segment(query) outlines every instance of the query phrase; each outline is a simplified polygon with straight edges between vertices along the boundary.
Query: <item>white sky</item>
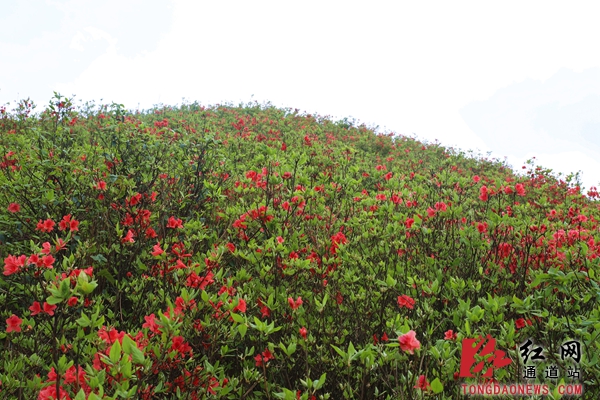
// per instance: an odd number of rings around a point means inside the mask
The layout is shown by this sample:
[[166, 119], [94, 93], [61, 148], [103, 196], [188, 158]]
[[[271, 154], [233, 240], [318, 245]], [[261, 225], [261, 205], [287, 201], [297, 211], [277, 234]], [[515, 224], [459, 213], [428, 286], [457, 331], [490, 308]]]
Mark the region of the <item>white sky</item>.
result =
[[585, 187], [600, 184], [600, 54], [597, 50], [597, 40], [600, 36], [596, 2], [509, 1], [495, 2], [473, 1], [292, 1], [108, 0], [29, 0], [4, 2], [0, 19], [0, 104], [31, 97], [41, 108], [48, 103], [54, 90], [77, 99], [124, 103], [127, 108], [148, 108], [157, 103], [178, 104], [184, 99], [207, 104], [256, 100], [337, 118], [352, 117], [371, 126], [467, 150], [507, 159], [518, 170], [525, 160], [535, 156], [538, 164], [566, 174], [580, 170]]

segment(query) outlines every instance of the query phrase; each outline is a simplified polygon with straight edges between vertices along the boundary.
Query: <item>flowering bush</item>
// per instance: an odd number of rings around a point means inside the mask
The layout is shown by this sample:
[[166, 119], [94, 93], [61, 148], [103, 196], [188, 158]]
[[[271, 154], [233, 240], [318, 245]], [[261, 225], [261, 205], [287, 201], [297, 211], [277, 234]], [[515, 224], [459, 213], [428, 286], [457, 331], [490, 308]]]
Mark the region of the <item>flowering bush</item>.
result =
[[[532, 163], [524, 175], [517, 175], [502, 162], [466, 156], [463, 152], [390, 134], [377, 134], [366, 127], [264, 105], [202, 107], [195, 103], [131, 113], [121, 105], [75, 107], [72, 101], [57, 94], [46, 109], [35, 115], [31, 101], [23, 100], [15, 110], [0, 112], [0, 260], [4, 261], [0, 278], [0, 339], [4, 350], [0, 356], [0, 398], [78, 399], [150, 398], [417, 399], [430, 394], [445, 399], [457, 398], [461, 339], [491, 334], [513, 359], [518, 359], [518, 344], [529, 337], [553, 350], [567, 337], [580, 339], [585, 352], [581, 364], [589, 394], [599, 385], [597, 326], [599, 290], [597, 278], [600, 252], [599, 215], [595, 188], [586, 198], [572, 180], [562, 181]], [[515, 381], [522, 379], [517, 362], [496, 372], [496, 379]]]

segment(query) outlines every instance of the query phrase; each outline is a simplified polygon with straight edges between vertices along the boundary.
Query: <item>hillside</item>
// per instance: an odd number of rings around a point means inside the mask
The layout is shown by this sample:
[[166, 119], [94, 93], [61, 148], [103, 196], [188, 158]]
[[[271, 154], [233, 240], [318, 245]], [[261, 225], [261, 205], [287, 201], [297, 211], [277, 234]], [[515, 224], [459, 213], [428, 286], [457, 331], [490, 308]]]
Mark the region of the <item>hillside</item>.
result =
[[[561, 383], [583, 384], [586, 399], [600, 395], [598, 278], [600, 249], [598, 194], [593, 190], [585, 196], [573, 183], [560, 181], [549, 171], [531, 164], [518, 176], [504, 163], [407, 137], [377, 133], [363, 125], [257, 104], [234, 106], [188, 104], [133, 113], [120, 104], [76, 106], [59, 94], [37, 115], [28, 101], [22, 101], [15, 110], [0, 109], [0, 256], [4, 261], [0, 284], [0, 344], [0, 398], [56, 398], [58, 391], [73, 399], [129, 398], [330, 399], [382, 399], [459, 398], [463, 384], [485, 381], [485, 368], [471, 378], [460, 375], [462, 340], [490, 335], [513, 362], [494, 371], [496, 382], [545, 384], [556, 398]], [[544, 349], [545, 361], [523, 363], [519, 347], [529, 339]], [[581, 344], [580, 362], [561, 357], [560, 346], [573, 339]], [[537, 377], [524, 380], [525, 366], [536, 365]], [[549, 379], [543, 372], [554, 365], [560, 372], [559, 379]], [[570, 367], [581, 370], [580, 380], [566, 375]]]

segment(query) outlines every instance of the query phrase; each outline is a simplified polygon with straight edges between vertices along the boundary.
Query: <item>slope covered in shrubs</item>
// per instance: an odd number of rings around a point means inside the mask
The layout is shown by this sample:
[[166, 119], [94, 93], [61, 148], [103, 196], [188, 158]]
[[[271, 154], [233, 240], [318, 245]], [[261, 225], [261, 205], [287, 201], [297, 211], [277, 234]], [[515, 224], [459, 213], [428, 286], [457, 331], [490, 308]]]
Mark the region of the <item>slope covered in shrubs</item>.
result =
[[464, 378], [458, 377], [462, 339], [491, 335], [514, 362], [494, 372], [497, 382], [522, 382], [523, 366], [517, 347], [529, 338], [546, 349], [547, 360], [540, 364], [537, 382], [544, 382], [543, 365], [558, 365], [564, 372], [571, 364], [557, 356], [560, 345], [570, 338], [582, 342], [581, 379], [587, 394], [598, 393], [600, 334], [598, 267], [600, 251], [599, 212], [594, 189], [586, 197], [575, 187], [532, 165], [521, 177], [501, 162], [468, 157], [465, 153], [406, 137], [375, 133], [364, 126], [262, 105], [200, 107], [195, 104], [130, 113], [120, 105], [75, 108], [71, 101], [58, 95], [43, 112], [33, 115], [30, 101], [21, 101], [15, 110], [0, 109], [0, 256], [4, 263], [0, 283], [0, 398], [90, 398], [377, 399], [458, 398]]

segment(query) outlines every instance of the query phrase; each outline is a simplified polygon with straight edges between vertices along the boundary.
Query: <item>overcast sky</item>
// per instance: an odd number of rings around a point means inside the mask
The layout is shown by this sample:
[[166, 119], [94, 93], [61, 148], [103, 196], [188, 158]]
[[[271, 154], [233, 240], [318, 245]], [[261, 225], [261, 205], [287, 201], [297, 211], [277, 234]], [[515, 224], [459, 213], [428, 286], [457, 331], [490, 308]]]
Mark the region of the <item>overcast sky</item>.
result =
[[585, 187], [600, 184], [600, 53], [596, 49], [600, 33], [595, 2], [501, 1], [296, 1], [104, 0], [31, 0], [3, 2], [0, 17], [0, 104], [31, 97], [41, 108], [48, 103], [54, 90], [77, 99], [121, 103], [131, 109], [193, 101], [205, 104], [257, 101], [338, 118], [352, 117], [370, 126], [431, 141], [439, 140], [441, 144], [505, 159], [517, 169], [533, 156], [541, 165], [566, 174], [581, 170]]

